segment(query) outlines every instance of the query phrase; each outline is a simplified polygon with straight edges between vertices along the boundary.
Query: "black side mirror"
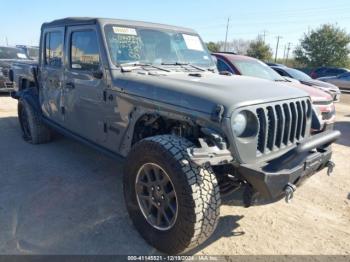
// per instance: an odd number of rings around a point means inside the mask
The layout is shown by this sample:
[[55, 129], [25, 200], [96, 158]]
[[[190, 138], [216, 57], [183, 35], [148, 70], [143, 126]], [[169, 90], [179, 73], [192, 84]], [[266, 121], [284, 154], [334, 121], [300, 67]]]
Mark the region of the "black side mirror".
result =
[[99, 69], [95, 71], [94, 70], [92, 74], [94, 78], [98, 79], [102, 79], [103, 75], [103, 71]]
[[38, 86], [38, 68], [33, 66], [33, 67], [30, 68], [33, 78], [35, 82], [35, 85]]

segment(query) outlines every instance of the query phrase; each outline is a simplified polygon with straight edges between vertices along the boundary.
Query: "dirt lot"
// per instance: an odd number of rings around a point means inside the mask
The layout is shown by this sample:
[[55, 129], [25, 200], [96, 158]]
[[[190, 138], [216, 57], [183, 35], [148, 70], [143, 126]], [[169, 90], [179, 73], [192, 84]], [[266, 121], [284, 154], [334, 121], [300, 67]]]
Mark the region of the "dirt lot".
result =
[[[157, 254], [157, 251], [145, 243], [132, 226], [124, 206], [122, 188], [122, 164], [72, 140], [60, 138], [49, 144], [37, 146], [28, 145], [21, 139], [16, 112], [16, 101], [4, 96], [0, 97], [0, 254]], [[282, 201], [272, 205], [248, 208], [225, 206], [221, 207], [221, 217], [217, 230], [210, 239], [194, 252], [198, 254], [232, 255], [237, 254], [350, 254], [350, 94], [337, 106], [338, 114], [337, 128], [343, 132], [342, 137], [334, 147], [334, 159], [337, 165], [333, 178], [328, 176], [323, 172], [309, 179], [304, 186], [298, 189], [292, 204], [287, 205]]]

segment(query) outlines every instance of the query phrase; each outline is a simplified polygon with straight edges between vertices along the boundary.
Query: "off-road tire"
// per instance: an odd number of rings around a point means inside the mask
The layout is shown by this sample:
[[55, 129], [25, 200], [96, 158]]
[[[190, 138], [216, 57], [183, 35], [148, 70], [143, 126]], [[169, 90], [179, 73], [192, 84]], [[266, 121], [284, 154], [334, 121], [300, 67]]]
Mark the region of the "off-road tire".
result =
[[23, 139], [29, 143], [34, 144], [42, 144], [51, 141], [52, 137], [52, 132], [42, 121], [40, 117], [26, 100], [20, 99], [18, 103], [18, 116], [23, 136]]
[[[210, 237], [214, 231], [217, 225], [219, 217], [219, 211], [221, 202], [219, 188], [215, 175], [210, 167], [205, 167], [199, 166], [192, 162], [187, 152], [187, 148], [193, 147], [193, 144], [184, 138], [168, 135], [160, 135], [142, 140], [134, 146], [128, 156], [125, 164], [123, 181], [125, 201], [129, 214], [134, 225], [146, 241], [160, 251], [169, 254], [177, 254], [186, 252], [198, 246]], [[159, 230], [149, 224], [143, 215], [137, 201], [135, 186], [135, 181], [139, 169], [146, 163], [153, 163], [165, 170], [174, 186], [177, 195], [178, 207], [178, 213], [175, 224], [168, 230]]]

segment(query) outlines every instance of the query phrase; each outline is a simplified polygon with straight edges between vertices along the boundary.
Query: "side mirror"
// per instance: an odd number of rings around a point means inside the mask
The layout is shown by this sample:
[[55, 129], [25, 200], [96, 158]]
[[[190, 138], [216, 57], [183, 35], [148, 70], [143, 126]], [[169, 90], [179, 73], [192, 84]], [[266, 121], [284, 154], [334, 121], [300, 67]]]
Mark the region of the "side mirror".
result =
[[220, 71], [219, 73], [220, 75], [231, 76], [233, 75], [231, 72], [227, 71]]
[[93, 72], [92, 74], [94, 78], [98, 79], [102, 79], [103, 77], [103, 71], [99, 69], [94, 71]]
[[30, 69], [36, 85], [38, 84], [38, 68], [36, 67], [31, 67], [31, 69]]

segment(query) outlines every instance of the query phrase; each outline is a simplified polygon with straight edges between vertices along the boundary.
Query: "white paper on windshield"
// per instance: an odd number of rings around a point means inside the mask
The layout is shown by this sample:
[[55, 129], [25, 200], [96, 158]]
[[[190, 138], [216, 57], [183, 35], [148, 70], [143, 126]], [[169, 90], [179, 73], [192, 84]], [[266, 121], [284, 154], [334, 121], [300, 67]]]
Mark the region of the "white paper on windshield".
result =
[[27, 58], [25, 54], [19, 53], [17, 53], [17, 57], [19, 58], [26, 59]]
[[191, 35], [183, 34], [183, 37], [186, 44], [187, 48], [193, 50], [204, 51], [202, 44], [199, 37]]
[[132, 28], [122, 27], [115, 27], [114, 25], [113, 29], [114, 33], [119, 34], [130, 35], [137, 36], [137, 32], [136, 29]]

